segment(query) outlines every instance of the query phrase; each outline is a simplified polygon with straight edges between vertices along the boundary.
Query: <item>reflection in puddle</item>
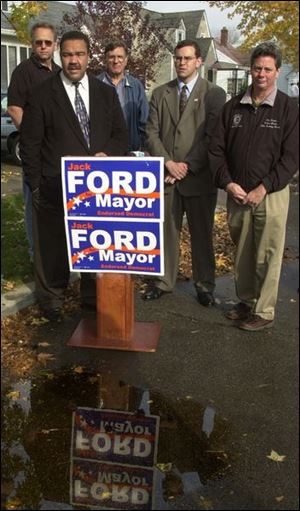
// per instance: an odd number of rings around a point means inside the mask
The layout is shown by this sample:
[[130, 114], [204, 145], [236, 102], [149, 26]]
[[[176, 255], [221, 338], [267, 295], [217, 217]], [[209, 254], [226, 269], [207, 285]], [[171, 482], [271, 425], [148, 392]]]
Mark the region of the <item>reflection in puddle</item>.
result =
[[227, 421], [219, 417], [214, 407], [210, 405], [203, 407], [188, 396], [184, 399], [167, 399], [157, 392], [129, 385], [108, 373], [96, 373], [70, 372], [45, 373], [34, 379], [19, 382], [14, 385], [3, 389], [2, 414], [2, 509], [73, 509], [69, 504], [70, 464], [70, 453], [72, 422], [72, 412], [78, 407], [98, 408], [136, 412], [147, 415], [160, 415], [160, 421], [157, 464], [155, 470], [155, 496], [154, 509], [201, 509], [208, 506], [205, 496], [205, 486], [208, 481], [216, 481], [225, 476], [230, 468], [230, 454], [225, 450], [228, 443], [229, 427]]

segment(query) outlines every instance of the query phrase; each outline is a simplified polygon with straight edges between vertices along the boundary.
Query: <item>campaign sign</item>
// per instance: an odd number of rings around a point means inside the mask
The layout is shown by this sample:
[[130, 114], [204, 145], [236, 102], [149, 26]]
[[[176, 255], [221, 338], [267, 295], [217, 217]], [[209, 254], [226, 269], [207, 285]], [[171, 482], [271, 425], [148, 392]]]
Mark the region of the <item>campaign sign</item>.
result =
[[153, 477], [154, 471], [148, 468], [134, 467], [123, 465], [112, 464], [89, 460], [85, 460], [74, 458], [71, 465], [71, 504], [89, 507], [97, 507], [97, 509], [114, 509], [147, 510], [152, 509], [153, 495]]
[[87, 459], [92, 459], [98, 461], [146, 467], [153, 467], [156, 462], [159, 420], [159, 416], [152, 416], [138, 415], [128, 412], [86, 408], [77, 408], [73, 415], [72, 444], [72, 457]]
[[69, 217], [89, 217], [104, 218], [158, 220], [163, 221], [163, 178], [164, 169], [163, 158], [143, 158], [125, 157], [119, 158], [115, 157], [99, 158], [95, 157], [85, 158], [66, 158], [62, 159], [62, 178], [65, 215]]
[[103, 220], [84, 218], [75, 219], [65, 218], [70, 271], [91, 272], [128, 273], [162, 275], [164, 267], [163, 260], [163, 230], [161, 222], [131, 222], [112, 220]]

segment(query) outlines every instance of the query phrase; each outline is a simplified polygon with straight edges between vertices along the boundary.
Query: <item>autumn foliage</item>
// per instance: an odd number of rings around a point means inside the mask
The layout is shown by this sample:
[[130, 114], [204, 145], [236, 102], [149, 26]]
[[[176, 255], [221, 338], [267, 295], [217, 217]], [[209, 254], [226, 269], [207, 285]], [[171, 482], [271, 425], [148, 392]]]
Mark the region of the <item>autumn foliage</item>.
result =
[[155, 76], [155, 65], [159, 64], [162, 57], [161, 48], [166, 44], [163, 32], [151, 22], [149, 17], [143, 9], [143, 2], [135, 1], [129, 3], [125, 1], [76, 1], [77, 12], [73, 15], [66, 14], [63, 19], [63, 25], [61, 29], [67, 30], [71, 28], [84, 31], [89, 36], [91, 44], [91, 57], [89, 65], [89, 70], [96, 74], [104, 69], [104, 50], [107, 43], [113, 40], [123, 40], [128, 47], [130, 54], [128, 66], [130, 72], [143, 81], [154, 80]]
[[217, 7], [222, 10], [229, 9], [233, 11], [227, 15], [231, 19], [237, 15], [241, 16], [241, 21], [236, 27], [245, 38], [244, 42], [241, 49], [249, 51], [254, 48], [257, 44], [268, 41], [276, 41], [281, 50], [283, 57], [286, 63], [292, 64], [295, 69], [298, 69], [299, 63], [299, 1], [208, 1], [209, 7]]

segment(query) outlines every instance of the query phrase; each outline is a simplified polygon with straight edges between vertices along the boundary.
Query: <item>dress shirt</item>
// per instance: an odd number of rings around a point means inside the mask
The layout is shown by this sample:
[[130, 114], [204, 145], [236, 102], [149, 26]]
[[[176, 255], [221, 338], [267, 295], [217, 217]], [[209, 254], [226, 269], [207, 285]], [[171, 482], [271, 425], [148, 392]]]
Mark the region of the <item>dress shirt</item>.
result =
[[194, 79], [190, 81], [190, 82], [186, 84], [182, 81], [178, 79], [178, 94], [179, 96], [184, 85], [187, 87], [187, 98], [189, 98], [196, 83], [198, 78], [198, 73], [197, 73]]
[[[90, 117], [89, 102], [89, 83], [87, 74], [85, 74], [81, 80], [79, 80], [80, 84], [79, 85], [78, 90], [82, 98], [86, 108], [89, 117]], [[75, 113], [76, 113], [75, 104], [75, 99], [76, 89], [73, 84], [73, 81], [71, 81], [65, 76], [62, 71], [60, 74], [62, 81]]]

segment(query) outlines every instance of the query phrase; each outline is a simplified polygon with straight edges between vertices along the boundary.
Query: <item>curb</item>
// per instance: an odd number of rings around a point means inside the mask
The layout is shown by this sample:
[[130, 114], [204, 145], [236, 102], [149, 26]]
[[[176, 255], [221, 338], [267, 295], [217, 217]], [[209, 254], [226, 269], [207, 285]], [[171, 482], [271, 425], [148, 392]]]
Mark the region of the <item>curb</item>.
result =
[[4, 318], [10, 315], [12, 315], [18, 312], [22, 309], [28, 307], [36, 302], [34, 291], [34, 284], [32, 281], [31, 283], [20, 285], [16, 290], [6, 293], [1, 296], [1, 317]]
[[[21, 310], [35, 304], [36, 303], [36, 299], [34, 291], [34, 282], [29, 282], [31, 283], [20, 285], [14, 290], [1, 295], [1, 318], [3, 319], [11, 315], [15, 314]], [[71, 273], [69, 282], [71, 283], [79, 278], [79, 273]]]

